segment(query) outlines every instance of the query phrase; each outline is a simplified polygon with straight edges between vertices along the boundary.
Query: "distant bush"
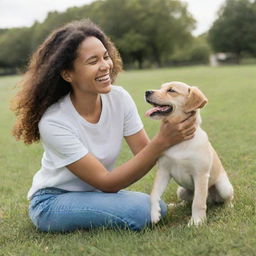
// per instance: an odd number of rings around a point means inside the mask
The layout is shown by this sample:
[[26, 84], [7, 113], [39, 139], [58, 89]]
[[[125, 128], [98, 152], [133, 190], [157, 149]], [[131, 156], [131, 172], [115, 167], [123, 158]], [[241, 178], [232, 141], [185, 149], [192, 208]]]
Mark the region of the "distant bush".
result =
[[175, 65], [197, 64], [208, 64], [211, 51], [211, 50], [208, 44], [205, 39], [206, 38], [200, 37], [199, 38], [195, 38], [193, 42], [185, 48], [177, 50], [170, 58], [169, 63]]

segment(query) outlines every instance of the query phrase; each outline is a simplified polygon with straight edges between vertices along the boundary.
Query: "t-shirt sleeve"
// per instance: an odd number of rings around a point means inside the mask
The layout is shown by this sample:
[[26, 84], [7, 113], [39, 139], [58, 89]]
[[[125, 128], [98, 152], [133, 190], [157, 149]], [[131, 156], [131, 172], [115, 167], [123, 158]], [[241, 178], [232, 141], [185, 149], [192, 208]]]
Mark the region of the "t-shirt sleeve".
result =
[[47, 152], [47, 158], [51, 163], [54, 168], [60, 168], [72, 163], [80, 159], [88, 153], [88, 149], [82, 144], [78, 137], [72, 129], [72, 128], [62, 123], [58, 122], [54, 120], [46, 120], [48, 119], [40, 121], [39, 125], [40, 139], [42, 143], [45, 148], [45, 152]]
[[122, 103], [124, 106], [124, 128], [123, 132], [124, 136], [129, 136], [134, 134], [143, 129], [143, 124], [139, 115], [138, 112], [136, 105], [129, 93], [123, 89], [123, 103]]

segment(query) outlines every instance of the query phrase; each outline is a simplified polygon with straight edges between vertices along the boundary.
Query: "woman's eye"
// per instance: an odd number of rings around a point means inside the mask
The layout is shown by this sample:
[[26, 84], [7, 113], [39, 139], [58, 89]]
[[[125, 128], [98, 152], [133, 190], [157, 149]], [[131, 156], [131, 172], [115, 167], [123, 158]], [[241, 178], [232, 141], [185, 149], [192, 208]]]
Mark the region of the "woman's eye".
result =
[[109, 59], [109, 56], [107, 54], [104, 58], [105, 60]]
[[97, 61], [93, 61], [88, 64], [94, 65], [98, 62]]

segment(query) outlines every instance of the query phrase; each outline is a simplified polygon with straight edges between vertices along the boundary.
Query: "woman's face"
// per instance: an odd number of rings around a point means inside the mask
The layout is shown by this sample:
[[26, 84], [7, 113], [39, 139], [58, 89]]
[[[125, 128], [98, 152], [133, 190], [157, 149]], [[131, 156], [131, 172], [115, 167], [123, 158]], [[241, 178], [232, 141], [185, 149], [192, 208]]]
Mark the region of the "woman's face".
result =
[[68, 75], [71, 81], [70, 82], [72, 86], [73, 90], [75, 94], [80, 93], [94, 94], [103, 93], [108, 93], [111, 89], [111, 79], [110, 74], [113, 67], [113, 63], [106, 49], [100, 40], [92, 36], [85, 39], [80, 45], [77, 51], [78, 55], [73, 64], [73, 70], [68, 71]]

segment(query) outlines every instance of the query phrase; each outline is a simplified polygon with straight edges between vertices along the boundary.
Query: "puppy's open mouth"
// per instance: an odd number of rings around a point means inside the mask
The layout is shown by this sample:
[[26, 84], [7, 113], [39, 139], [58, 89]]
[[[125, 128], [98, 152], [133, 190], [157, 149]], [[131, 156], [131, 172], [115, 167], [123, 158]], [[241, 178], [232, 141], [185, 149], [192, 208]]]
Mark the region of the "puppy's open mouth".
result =
[[147, 102], [154, 106], [154, 107], [148, 110], [145, 114], [145, 116], [150, 117], [152, 117], [158, 115], [164, 115], [162, 116], [169, 115], [173, 110], [173, 106], [171, 105], [160, 105], [155, 103], [148, 100], [147, 101]]

